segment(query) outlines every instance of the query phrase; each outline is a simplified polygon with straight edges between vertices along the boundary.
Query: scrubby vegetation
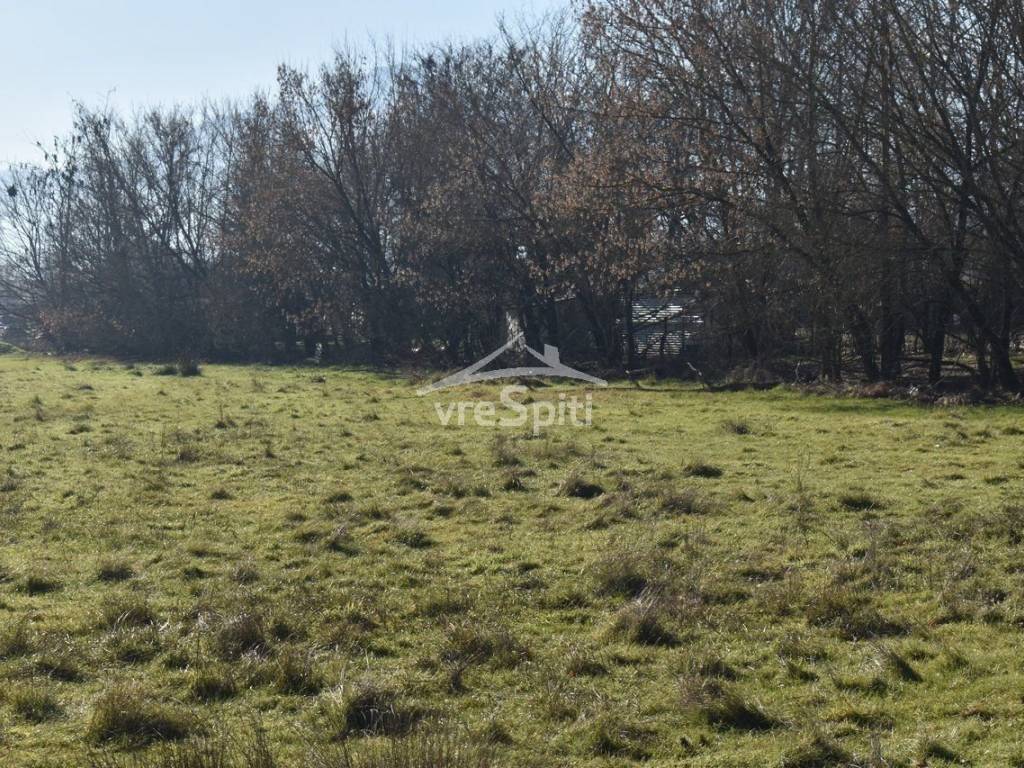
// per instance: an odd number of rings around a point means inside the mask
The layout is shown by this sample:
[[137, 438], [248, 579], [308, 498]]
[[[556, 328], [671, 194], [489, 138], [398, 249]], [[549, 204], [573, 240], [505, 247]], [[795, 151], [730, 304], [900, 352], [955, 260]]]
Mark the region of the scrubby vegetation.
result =
[[[1024, 572], [1022, 432], [1016, 408], [926, 408], [882, 400], [829, 399], [782, 389], [729, 393], [630, 384], [594, 391], [594, 426], [516, 432], [438, 425], [431, 397], [417, 399], [413, 380], [348, 370], [203, 365], [199, 376], [166, 376], [156, 367], [85, 359], [69, 364], [14, 352], [0, 358], [0, 536], [0, 752], [4, 765], [464, 768], [552, 766], [880, 766], [1021, 764], [1024, 675], [1019, 657]], [[482, 399], [498, 391], [479, 385], [469, 395]]]

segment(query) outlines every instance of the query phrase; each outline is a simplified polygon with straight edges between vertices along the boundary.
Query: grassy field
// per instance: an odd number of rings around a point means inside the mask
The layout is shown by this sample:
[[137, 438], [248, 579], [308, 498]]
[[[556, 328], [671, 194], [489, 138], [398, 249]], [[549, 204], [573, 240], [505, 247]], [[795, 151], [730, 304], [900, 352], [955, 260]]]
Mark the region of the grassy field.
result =
[[[334, 369], [204, 365], [200, 376], [182, 377], [153, 366], [4, 355], [0, 360], [0, 764], [221, 766], [198, 756], [224, 742], [237, 765], [374, 766], [647, 766], [1024, 765], [1024, 452], [1024, 411], [1010, 408], [927, 409], [885, 401], [828, 399], [784, 390], [715, 394], [656, 382], [594, 390], [593, 427], [554, 427], [542, 433], [439, 425], [432, 404], [460, 398], [495, 399], [498, 386], [418, 397], [411, 379]], [[556, 398], [559, 387], [537, 387], [532, 399]]]

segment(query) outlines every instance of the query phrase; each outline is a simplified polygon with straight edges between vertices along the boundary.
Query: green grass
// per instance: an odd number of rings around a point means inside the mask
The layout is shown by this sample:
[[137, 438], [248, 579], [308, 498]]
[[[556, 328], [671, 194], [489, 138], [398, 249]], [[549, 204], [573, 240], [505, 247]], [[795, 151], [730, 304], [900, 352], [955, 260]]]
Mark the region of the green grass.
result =
[[[5, 765], [125, 764], [176, 765], [262, 732], [258, 759], [224, 758], [224, 764], [402, 766], [744, 766], [1012, 764], [1023, 754], [1024, 446], [1020, 410], [1008, 407], [929, 409], [880, 400], [828, 399], [784, 390], [712, 394], [671, 384], [594, 390], [594, 426], [531, 431], [438, 425], [434, 400], [497, 399], [497, 387], [481, 386], [419, 398], [414, 380], [356, 371], [211, 365], [188, 377], [153, 366], [82, 360], [70, 364], [11, 352], [0, 357], [0, 751]], [[533, 399], [556, 398], [559, 386], [532, 391]]]

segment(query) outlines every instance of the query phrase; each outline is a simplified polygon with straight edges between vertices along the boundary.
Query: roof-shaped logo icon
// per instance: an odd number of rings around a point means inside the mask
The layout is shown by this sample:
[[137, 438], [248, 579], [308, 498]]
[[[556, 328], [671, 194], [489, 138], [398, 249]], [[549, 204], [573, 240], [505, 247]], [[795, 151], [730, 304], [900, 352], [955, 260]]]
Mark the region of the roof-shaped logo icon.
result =
[[[575, 379], [599, 386], [608, 386], [606, 381], [573, 368], [561, 362], [557, 347], [545, 344], [543, 353], [538, 352], [523, 342], [523, 337], [521, 333], [514, 336], [504, 345], [473, 364], [455, 373], [417, 390], [418, 395], [424, 395], [440, 390], [463, 385], [506, 378], [525, 377], [554, 377]], [[521, 345], [524, 350], [543, 365], [530, 365], [488, 370], [481, 370], [503, 353]]]

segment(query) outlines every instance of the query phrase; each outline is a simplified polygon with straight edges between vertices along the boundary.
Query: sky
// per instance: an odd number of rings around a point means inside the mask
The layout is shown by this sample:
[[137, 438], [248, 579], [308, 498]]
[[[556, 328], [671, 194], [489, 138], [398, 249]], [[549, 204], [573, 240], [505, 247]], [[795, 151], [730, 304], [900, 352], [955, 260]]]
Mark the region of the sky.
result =
[[109, 105], [129, 112], [144, 107], [194, 101], [206, 97], [214, 100], [245, 96], [257, 88], [270, 89], [274, 84], [277, 65], [283, 62], [300, 67], [313, 67], [329, 59], [335, 46], [365, 46], [370, 39], [391, 39], [399, 48], [437, 41], [471, 40], [492, 33], [500, 14], [512, 21], [520, 17], [531, 18], [565, 6], [565, 0], [422, 0], [290, 0], [250, 0], [246, 3], [226, 0], [77, 0], [0, 0], [0, 168], [8, 163], [40, 160], [37, 140], [47, 144], [70, 129], [73, 102], [94, 106]]

